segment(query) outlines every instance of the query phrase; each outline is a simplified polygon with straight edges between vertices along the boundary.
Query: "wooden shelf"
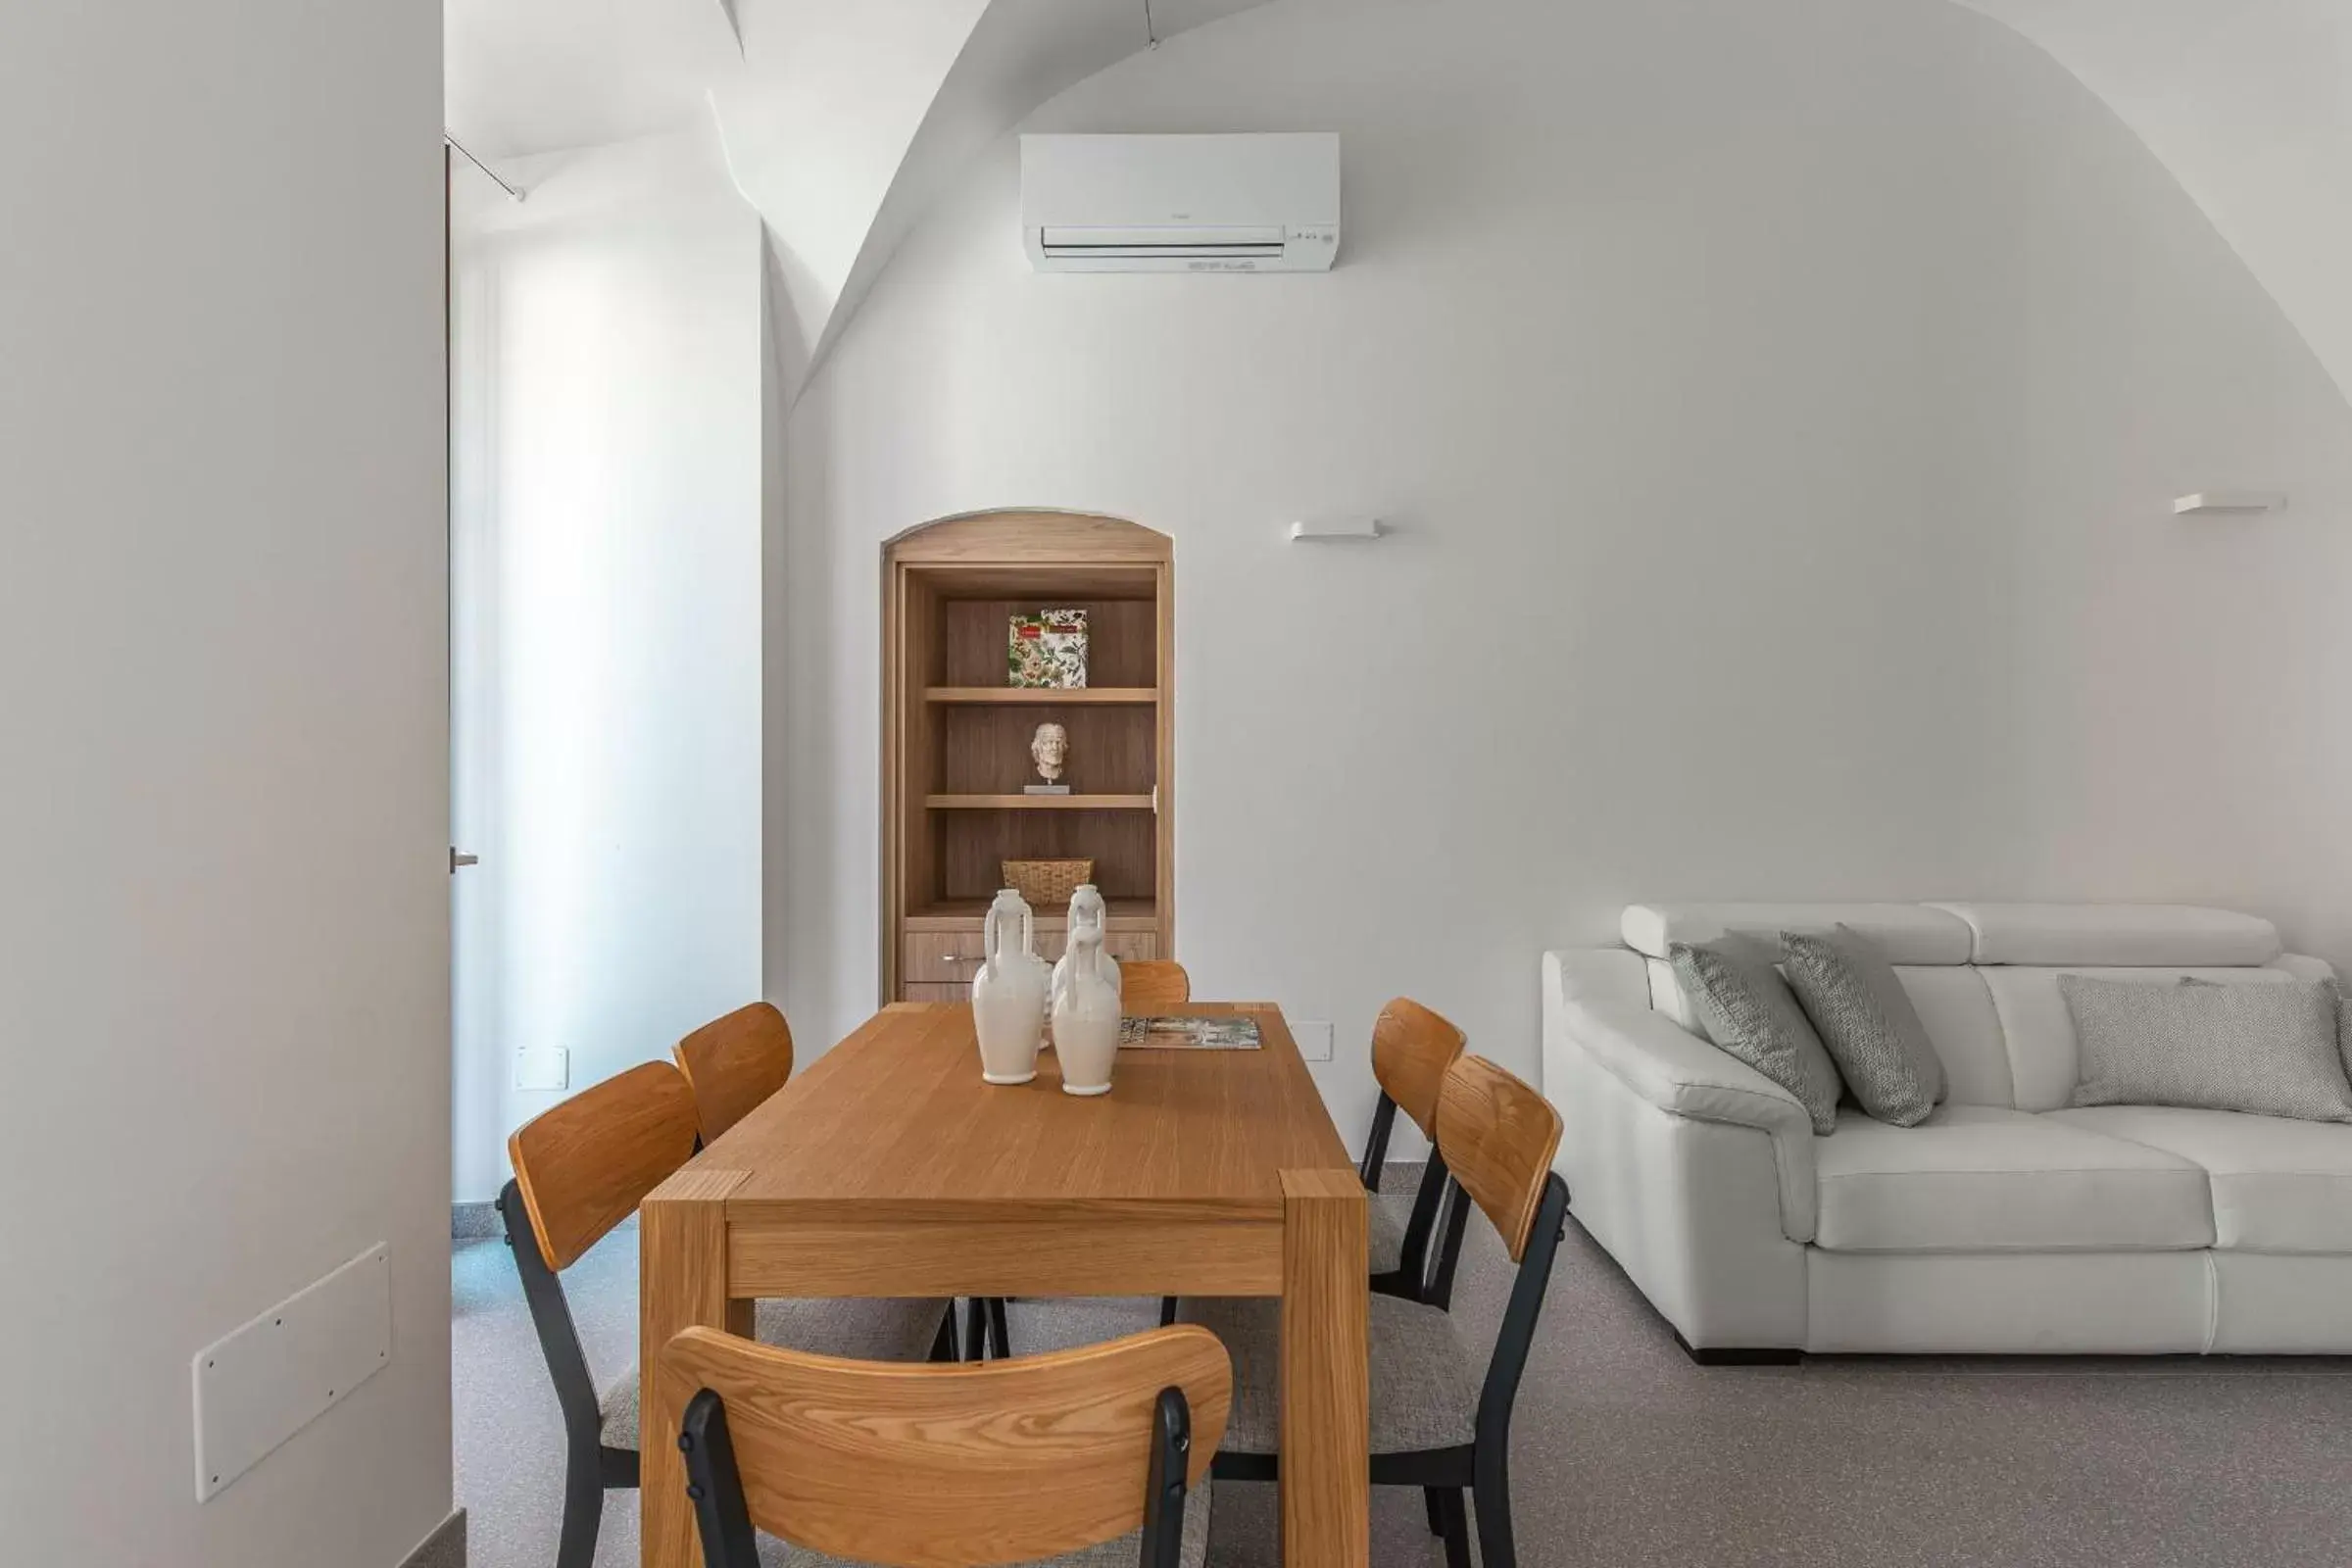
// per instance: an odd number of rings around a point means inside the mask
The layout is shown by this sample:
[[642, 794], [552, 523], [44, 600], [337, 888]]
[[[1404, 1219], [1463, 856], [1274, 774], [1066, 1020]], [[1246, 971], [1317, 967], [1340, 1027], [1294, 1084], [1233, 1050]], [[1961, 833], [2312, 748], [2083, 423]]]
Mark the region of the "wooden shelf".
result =
[[1158, 690], [1147, 687], [1038, 688], [997, 687], [953, 687], [938, 686], [925, 688], [923, 698], [928, 704], [1027, 706], [1034, 705], [1152, 705], [1158, 701]]
[[[1113, 956], [1163, 957], [1174, 953], [1174, 770], [1173, 548], [1168, 536], [1130, 521], [1089, 514], [1000, 511], [947, 517], [906, 530], [884, 545], [881, 989], [883, 1001], [966, 996], [983, 921], [1008, 858], [1088, 859], [1108, 902]], [[1086, 687], [1046, 688], [1007, 685], [1007, 643], [1012, 620], [1052, 608], [1079, 611], [1087, 617]], [[1041, 719], [1056, 722], [1067, 736], [1066, 795], [1033, 795], [1032, 746]], [[1041, 953], [1057, 946], [1067, 911], [1039, 909]]]
[[[947, 900], [908, 908], [903, 919], [908, 931], [965, 931], [981, 927], [991, 901], [981, 900]], [[1155, 904], [1148, 899], [1108, 899], [1106, 930], [1154, 932], [1159, 917]], [[1038, 929], [1059, 929], [1066, 923], [1068, 908], [1066, 904], [1034, 906], [1033, 912]]]
[[1034, 810], [1152, 810], [1154, 803], [1152, 794], [989, 795], [930, 794], [923, 797], [926, 808], [967, 810], [990, 809]]

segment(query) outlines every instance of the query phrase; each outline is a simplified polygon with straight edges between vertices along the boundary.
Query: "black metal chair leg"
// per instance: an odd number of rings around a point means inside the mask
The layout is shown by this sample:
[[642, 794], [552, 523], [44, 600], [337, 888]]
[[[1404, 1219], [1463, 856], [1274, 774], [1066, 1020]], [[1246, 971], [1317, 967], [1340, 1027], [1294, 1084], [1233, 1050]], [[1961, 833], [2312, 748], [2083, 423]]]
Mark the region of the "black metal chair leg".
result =
[[584, 1454], [576, 1446], [567, 1454], [565, 1492], [555, 1568], [592, 1568], [600, 1530], [605, 1489], [599, 1454], [592, 1449]]
[[1472, 1490], [1477, 1514], [1480, 1553], [1484, 1568], [1516, 1568], [1515, 1542], [1511, 1512], [1506, 1464], [1501, 1456], [1489, 1457], [1481, 1452], [1477, 1466], [1477, 1480]]
[[983, 1298], [969, 1298], [966, 1302], [965, 1321], [960, 1349], [961, 1358], [967, 1361], [981, 1361], [986, 1359], [986, 1305]]
[[994, 1355], [1000, 1359], [1009, 1359], [1011, 1355], [1006, 1304], [1003, 1298], [991, 1298], [987, 1299], [991, 1347]]
[[1432, 1535], [1443, 1538], [1445, 1532], [1445, 1510], [1440, 1488], [1423, 1488], [1428, 1527]]
[[[1441, 1533], [1444, 1539], [1447, 1568], [1473, 1568], [1468, 1533], [1467, 1516], [1462, 1494], [1459, 1489], [1436, 1489], [1429, 1494], [1438, 1499], [1443, 1513], [1443, 1527]], [[1488, 1568], [1497, 1568], [1491, 1560]]]
[[955, 1362], [958, 1358], [956, 1313], [953, 1301], [951, 1301], [939, 1325], [928, 1358], [933, 1363]]

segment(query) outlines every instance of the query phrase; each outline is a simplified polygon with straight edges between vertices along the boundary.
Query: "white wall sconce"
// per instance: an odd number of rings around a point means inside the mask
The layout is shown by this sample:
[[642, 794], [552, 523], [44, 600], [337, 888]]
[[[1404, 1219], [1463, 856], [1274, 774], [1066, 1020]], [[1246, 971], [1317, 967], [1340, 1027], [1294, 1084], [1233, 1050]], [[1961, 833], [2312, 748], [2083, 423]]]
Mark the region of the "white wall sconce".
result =
[[2288, 497], [2282, 492], [2245, 491], [2204, 491], [2178, 497], [2173, 505], [2176, 515], [2243, 515], [2285, 510]]
[[1288, 537], [1294, 541], [1324, 541], [1376, 540], [1385, 532], [1377, 517], [1364, 516], [1314, 520], [1298, 520], [1291, 522]]

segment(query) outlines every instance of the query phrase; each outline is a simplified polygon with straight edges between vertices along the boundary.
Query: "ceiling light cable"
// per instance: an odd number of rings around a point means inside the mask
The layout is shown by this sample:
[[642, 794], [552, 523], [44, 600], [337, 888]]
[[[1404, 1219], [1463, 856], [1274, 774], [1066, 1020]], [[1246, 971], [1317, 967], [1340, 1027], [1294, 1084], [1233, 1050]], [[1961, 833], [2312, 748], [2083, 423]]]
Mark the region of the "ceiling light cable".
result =
[[1157, 41], [1152, 14], [1151, 0], [1143, 0], [1143, 7], [1147, 27], [1148, 45], [1155, 48]]

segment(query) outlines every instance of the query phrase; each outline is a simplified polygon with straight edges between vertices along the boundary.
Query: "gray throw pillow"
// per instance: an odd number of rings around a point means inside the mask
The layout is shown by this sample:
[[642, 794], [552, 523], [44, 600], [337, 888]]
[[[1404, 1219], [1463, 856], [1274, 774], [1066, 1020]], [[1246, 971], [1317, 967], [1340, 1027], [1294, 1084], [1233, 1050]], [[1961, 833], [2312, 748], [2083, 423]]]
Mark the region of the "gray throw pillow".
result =
[[1680, 985], [1715, 1045], [1788, 1091], [1804, 1105], [1817, 1136], [1833, 1132], [1841, 1086], [1837, 1067], [1790, 992], [1768, 961], [1754, 955], [1746, 943], [1697, 945], [1672, 944], [1669, 960]]
[[2337, 1004], [2337, 1034], [2339, 1053], [2347, 1072], [2348, 1079], [2352, 1079], [2352, 994], [2344, 993], [2339, 983]]
[[2352, 1122], [2352, 1089], [2337, 1043], [2337, 997], [2330, 981], [2229, 984], [2113, 981], [2063, 973], [2057, 981], [2076, 1028], [2080, 1049], [2080, 1082], [2072, 1101], [2075, 1105], [2150, 1104], [2230, 1110], [2304, 1120]]
[[1945, 1074], [1917, 1011], [1893, 970], [1873, 944], [1841, 924], [1825, 934], [1783, 931], [1781, 938], [1781, 970], [1861, 1107], [1873, 1118], [1909, 1128], [1925, 1119], [1946, 1092]]

